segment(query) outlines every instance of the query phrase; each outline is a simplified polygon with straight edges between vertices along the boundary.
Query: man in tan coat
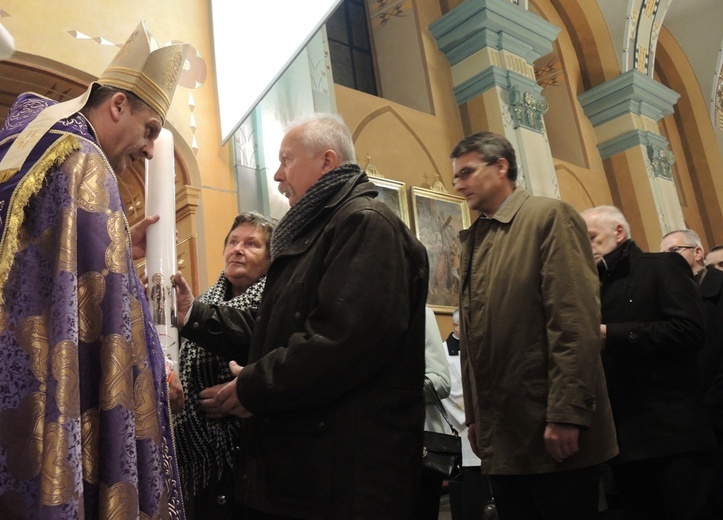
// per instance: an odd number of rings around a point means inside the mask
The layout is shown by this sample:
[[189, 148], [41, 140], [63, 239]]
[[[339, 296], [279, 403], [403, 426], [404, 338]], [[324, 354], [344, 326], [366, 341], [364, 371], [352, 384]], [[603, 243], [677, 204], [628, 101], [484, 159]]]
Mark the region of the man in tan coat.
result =
[[486, 131], [464, 138], [452, 152], [455, 188], [480, 215], [470, 229], [462, 232], [461, 349], [464, 393], [469, 439], [482, 461], [482, 472], [488, 474], [501, 519], [539, 518], [586, 520], [598, 518], [599, 465], [619, 453], [600, 358], [600, 315], [598, 283], [585, 224], [574, 208], [558, 200], [535, 197], [516, 185], [517, 169], [514, 149], [506, 138]]

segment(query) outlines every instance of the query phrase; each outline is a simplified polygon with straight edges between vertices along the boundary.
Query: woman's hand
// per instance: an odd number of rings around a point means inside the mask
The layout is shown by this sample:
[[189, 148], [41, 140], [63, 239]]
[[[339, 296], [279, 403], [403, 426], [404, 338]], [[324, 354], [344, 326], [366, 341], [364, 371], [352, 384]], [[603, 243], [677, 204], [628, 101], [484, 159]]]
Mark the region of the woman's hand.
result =
[[180, 379], [175, 371], [172, 368], [168, 376], [169, 394], [170, 408], [172, 413], [178, 413], [183, 409], [185, 402], [185, 397]]

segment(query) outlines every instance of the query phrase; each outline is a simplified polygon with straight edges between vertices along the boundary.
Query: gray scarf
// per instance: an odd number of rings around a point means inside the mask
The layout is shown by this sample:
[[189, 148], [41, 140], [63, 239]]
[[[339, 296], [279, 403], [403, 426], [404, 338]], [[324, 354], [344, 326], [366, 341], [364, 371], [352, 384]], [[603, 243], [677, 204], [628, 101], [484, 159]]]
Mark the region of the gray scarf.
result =
[[362, 171], [357, 164], [345, 164], [321, 177], [316, 183], [312, 185], [281, 219], [272, 236], [270, 249], [272, 261], [287, 248], [298, 234], [320, 211], [326, 204], [341, 188], [347, 182]]

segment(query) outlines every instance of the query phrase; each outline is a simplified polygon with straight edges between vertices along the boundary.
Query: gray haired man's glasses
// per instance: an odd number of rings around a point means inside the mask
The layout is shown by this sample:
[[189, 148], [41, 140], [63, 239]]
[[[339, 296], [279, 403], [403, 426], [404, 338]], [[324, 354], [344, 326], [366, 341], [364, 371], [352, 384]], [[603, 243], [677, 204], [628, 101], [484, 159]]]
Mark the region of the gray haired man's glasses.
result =
[[666, 252], [678, 253], [682, 250], [689, 249], [694, 249], [697, 247], [695, 246], [690, 246], [686, 245], [684, 246], [673, 246], [667, 249]]

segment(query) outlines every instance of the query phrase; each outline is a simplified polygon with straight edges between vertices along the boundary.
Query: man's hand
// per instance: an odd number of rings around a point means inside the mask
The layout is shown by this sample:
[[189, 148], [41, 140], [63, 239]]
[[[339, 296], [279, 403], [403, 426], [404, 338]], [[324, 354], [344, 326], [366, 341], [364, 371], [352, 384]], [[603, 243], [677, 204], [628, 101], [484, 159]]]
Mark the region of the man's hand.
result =
[[605, 347], [606, 342], [607, 328], [606, 324], [601, 324], [600, 326], [600, 330], [601, 348], [604, 349]]
[[161, 215], [155, 214], [157, 215], [148, 216], [130, 228], [130, 232], [132, 249], [132, 254], [133, 260], [138, 260], [144, 258], [146, 253], [146, 233], [149, 226], [159, 221]]
[[556, 423], [547, 423], [544, 434], [544, 440], [546, 448], [551, 457], [558, 462], [562, 462], [579, 451], [578, 441], [579, 431], [579, 427], [573, 425]]
[[203, 389], [198, 395], [199, 410], [203, 413], [207, 419], [220, 419], [228, 415], [219, 409], [216, 404], [216, 396], [221, 389], [226, 386], [226, 383], [222, 383], [214, 386]]
[[471, 422], [468, 426], [467, 434], [468, 440], [475, 455], [479, 458], [481, 458], [479, 452], [477, 443], [476, 424]]
[[229, 366], [232, 373], [236, 378], [224, 386], [217, 394], [215, 398], [215, 406], [220, 410], [226, 413], [236, 415], [241, 418], [247, 418], [252, 416], [252, 413], [245, 409], [238, 399], [237, 392], [237, 379], [243, 368], [234, 361], [230, 361]]
[[182, 329], [185, 323], [186, 316], [193, 303], [194, 298], [190, 287], [179, 270], [171, 277], [173, 285], [176, 287], [177, 323], [178, 330]]

